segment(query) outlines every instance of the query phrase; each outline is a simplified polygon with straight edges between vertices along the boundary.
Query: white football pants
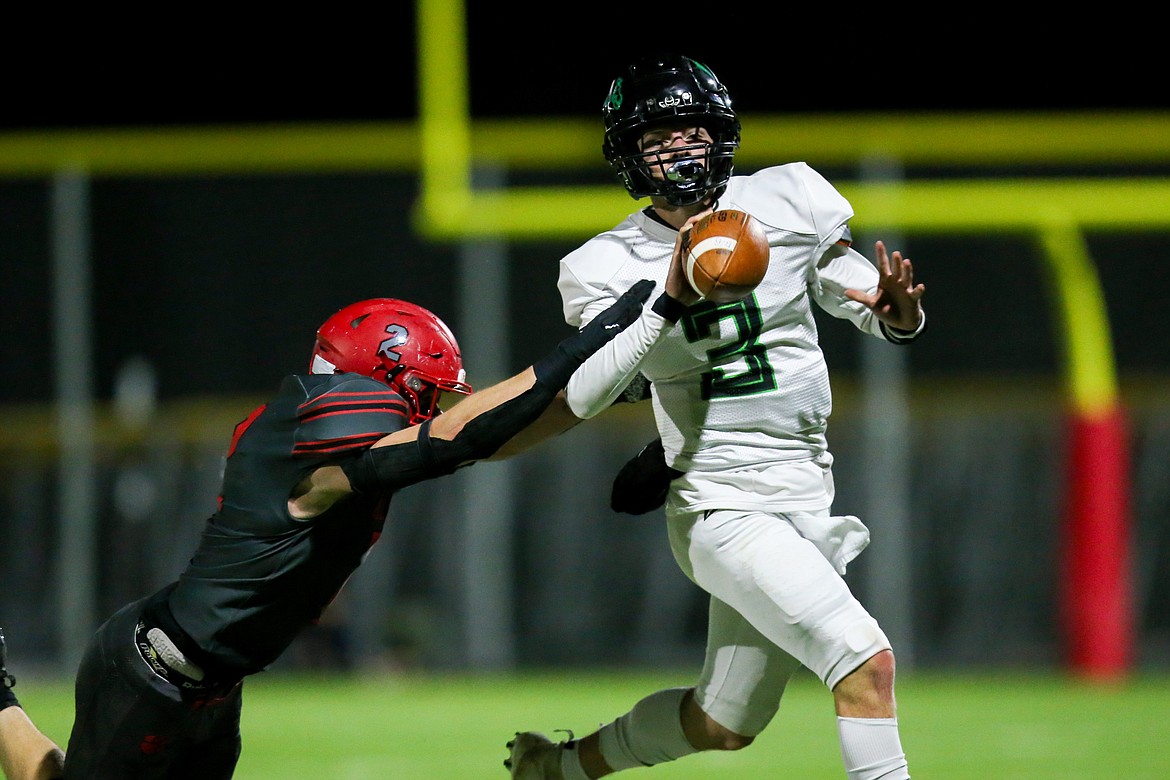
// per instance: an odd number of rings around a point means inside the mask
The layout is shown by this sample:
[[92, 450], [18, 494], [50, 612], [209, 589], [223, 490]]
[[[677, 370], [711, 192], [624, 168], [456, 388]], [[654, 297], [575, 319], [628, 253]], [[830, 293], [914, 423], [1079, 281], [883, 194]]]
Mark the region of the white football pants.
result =
[[684, 573], [711, 595], [705, 665], [696, 687], [697, 702], [704, 711], [724, 727], [744, 736], [757, 736], [776, 714], [786, 683], [801, 663], [815, 673], [829, 689], [875, 654], [891, 646], [875, 620], [856, 599], [828, 556], [824, 537], [815, 544], [796, 530], [823, 527], [832, 522], [827, 512], [771, 514], [759, 511], [719, 510], [696, 513], [675, 512], [668, 513], [669, 536], [674, 555]]

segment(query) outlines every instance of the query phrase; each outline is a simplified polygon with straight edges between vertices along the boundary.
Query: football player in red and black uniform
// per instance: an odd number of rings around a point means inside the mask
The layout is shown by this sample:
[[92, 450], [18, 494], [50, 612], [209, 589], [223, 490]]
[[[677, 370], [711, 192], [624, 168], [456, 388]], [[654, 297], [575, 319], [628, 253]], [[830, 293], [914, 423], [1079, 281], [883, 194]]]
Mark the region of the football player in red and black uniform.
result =
[[[403, 487], [450, 473], [477, 460], [508, 455], [572, 424], [560, 391], [582, 361], [651, 309], [642, 307], [654, 286], [647, 281], [525, 371], [472, 396], [455, 338], [438, 316], [418, 306], [392, 298], [363, 301], [336, 312], [318, 331], [308, 373], [286, 377], [275, 396], [236, 426], [228, 451], [217, 512], [208, 519], [199, 545], [179, 578], [156, 593], [123, 608], [101, 625], [83, 658], [77, 678], [75, 720], [61, 771], [60, 751], [42, 736], [19, 708], [0, 657], [0, 763], [10, 780], [156, 778], [213, 780], [232, 777], [239, 753], [242, 680], [274, 663], [301, 631], [318, 619], [379, 536], [392, 495]], [[440, 415], [438, 402], [444, 392], [468, 396]]]

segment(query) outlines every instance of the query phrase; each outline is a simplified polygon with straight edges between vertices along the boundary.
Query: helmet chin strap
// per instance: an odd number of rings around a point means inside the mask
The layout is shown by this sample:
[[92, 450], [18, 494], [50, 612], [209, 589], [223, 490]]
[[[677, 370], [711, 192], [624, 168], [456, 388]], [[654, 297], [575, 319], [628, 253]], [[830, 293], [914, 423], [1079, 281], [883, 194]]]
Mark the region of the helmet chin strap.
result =
[[670, 204], [677, 207], [681, 207], [690, 206], [708, 199], [714, 200], [717, 194], [711, 190], [696, 189], [681, 191], [669, 191], [662, 196]]
[[704, 190], [696, 189], [681, 192], [673, 191], [665, 193], [661, 196], [673, 206], [678, 207], [691, 206], [698, 203], [704, 203], [713, 210], [716, 208], [719, 199], [727, 188], [723, 186]]

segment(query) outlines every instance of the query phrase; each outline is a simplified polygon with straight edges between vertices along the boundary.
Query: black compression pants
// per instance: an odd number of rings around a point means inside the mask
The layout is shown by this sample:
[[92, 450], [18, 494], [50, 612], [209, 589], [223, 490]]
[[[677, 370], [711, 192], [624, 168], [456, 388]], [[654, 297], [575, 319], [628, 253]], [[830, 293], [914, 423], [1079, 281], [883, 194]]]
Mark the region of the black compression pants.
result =
[[145, 601], [138, 602], [123, 608], [100, 627], [82, 660], [76, 682], [76, 715], [66, 753], [65, 780], [226, 780], [232, 776], [241, 751], [240, 725], [242, 683], [233, 687], [223, 698], [188, 695], [156, 675], [143, 660], [135, 647], [135, 629]]

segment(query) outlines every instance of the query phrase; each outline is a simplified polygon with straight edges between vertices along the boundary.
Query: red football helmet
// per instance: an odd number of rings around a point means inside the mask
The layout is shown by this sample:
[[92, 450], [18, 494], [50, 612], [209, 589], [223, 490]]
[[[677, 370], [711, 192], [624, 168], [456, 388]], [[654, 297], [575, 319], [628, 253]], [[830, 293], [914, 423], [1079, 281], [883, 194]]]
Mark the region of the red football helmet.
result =
[[404, 398], [411, 407], [411, 424], [418, 424], [436, 416], [441, 391], [470, 394], [472, 389], [466, 382], [460, 351], [453, 333], [441, 319], [423, 307], [398, 299], [378, 298], [363, 301], [346, 306], [327, 319], [318, 330], [309, 368], [311, 374], [356, 373], [377, 379], [387, 384]]

